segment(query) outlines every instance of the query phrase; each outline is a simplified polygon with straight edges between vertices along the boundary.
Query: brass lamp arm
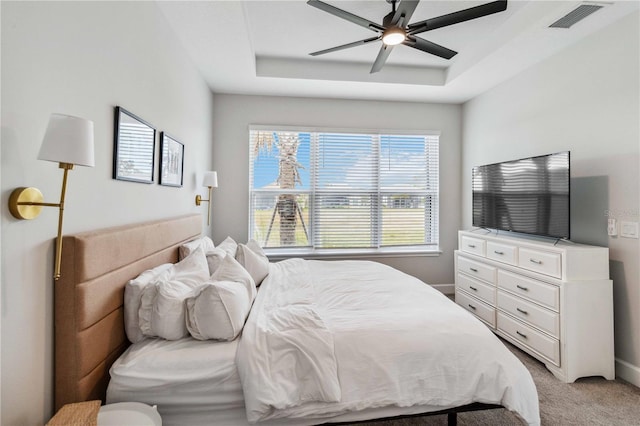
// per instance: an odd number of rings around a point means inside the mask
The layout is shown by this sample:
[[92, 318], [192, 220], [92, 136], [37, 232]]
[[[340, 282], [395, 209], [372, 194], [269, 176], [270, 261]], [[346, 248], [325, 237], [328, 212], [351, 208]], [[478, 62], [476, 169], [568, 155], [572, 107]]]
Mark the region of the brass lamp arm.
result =
[[67, 163], [59, 163], [59, 167], [64, 170], [60, 201], [59, 203], [48, 203], [42, 202], [43, 197], [41, 192], [36, 188], [16, 188], [12, 193], [9, 200], [9, 209], [13, 216], [19, 219], [35, 219], [40, 213], [42, 207], [58, 207], [59, 211], [58, 228], [56, 244], [56, 249], [54, 279], [58, 280], [60, 276], [62, 245], [62, 235], [63, 221], [64, 205], [68, 175], [68, 171], [73, 169], [73, 164]]
[[207, 225], [210, 225], [210, 216], [211, 202], [212, 186], [208, 186], [208, 199], [203, 199], [200, 195], [196, 195], [195, 200], [195, 202], [196, 206], [200, 206], [202, 202], [206, 202], [208, 203], [207, 212]]
[[64, 163], [60, 163], [60, 167], [64, 169], [63, 176], [63, 180], [60, 198], [59, 209], [58, 231], [57, 238], [57, 245], [55, 263], [54, 276], [54, 280], [58, 280], [60, 277], [62, 246], [63, 212], [64, 214], [64, 203], [66, 191], [68, 172], [70, 170], [73, 168], [73, 164]]
[[17, 202], [17, 205], [22, 206], [34, 206], [53, 207], [60, 207], [60, 203], [50, 203], [32, 202]]

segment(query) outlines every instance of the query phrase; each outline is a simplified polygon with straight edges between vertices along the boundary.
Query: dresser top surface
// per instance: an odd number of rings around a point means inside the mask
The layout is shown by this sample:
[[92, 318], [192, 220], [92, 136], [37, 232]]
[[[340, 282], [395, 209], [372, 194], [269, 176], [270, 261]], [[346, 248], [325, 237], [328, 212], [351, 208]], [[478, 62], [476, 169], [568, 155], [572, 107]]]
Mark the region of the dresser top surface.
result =
[[524, 234], [513, 234], [480, 228], [473, 230], [459, 230], [459, 237], [464, 236], [508, 244], [512, 244], [525, 247], [531, 247], [554, 251], [581, 250], [599, 250], [608, 251], [608, 247], [595, 246], [576, 243], [567, 240], [535, 236]]

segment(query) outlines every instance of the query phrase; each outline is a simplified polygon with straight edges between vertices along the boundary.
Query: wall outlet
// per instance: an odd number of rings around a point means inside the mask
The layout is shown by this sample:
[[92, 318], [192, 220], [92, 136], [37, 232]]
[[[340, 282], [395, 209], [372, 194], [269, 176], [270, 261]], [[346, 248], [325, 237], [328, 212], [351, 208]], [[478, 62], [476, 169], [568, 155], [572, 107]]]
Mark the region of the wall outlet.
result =
[[639, 239], [639, 226], [638, 222], [621, 221], [620, 235], [622, 237]]
[[608, 218], [608, 223], [607, 232], [609, 236], [616, 236], [617, 234], [617, 223], [616, 219], [612, 218], [610, 218], [609, 220]]

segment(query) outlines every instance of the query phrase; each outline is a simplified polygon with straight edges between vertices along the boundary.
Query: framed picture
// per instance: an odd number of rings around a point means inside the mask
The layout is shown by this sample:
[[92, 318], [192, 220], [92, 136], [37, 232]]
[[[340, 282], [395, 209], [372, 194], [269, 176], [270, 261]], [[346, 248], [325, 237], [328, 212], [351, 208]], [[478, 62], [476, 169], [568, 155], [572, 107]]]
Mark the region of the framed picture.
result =
[[116, 106], [115, 110], [114, 149], [113, 179], [144, 183], [153, 183], [154, 177], [154, 167], [155, 149], [156, 129], [145, 121], [121, 107]]
[[159, 181], [161, 185], [179, 187], [183, 186], [184, 145], [169, 135], [165, 132], [161, 132], [160, 154], [160, 174]]

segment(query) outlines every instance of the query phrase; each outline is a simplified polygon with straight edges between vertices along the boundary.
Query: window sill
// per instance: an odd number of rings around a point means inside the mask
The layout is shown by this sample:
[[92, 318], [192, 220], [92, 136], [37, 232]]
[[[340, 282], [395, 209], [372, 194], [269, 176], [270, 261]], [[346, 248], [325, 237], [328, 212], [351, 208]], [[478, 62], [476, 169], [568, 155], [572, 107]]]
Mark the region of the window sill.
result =
[[422, 247], [418, 248], [396, 248], [374, 249], [318, 249], [314, 250], [306, 248], [296, 249], [291, 249], [275, 248], [273, 249], [263, 248], [270, 261], [276, 261], [291, 258], [320, 259], [352, 259], [365, 258], [388, 257], [425, 257], [438, 256], [443, 253], [438, 246], [429, 248]]

